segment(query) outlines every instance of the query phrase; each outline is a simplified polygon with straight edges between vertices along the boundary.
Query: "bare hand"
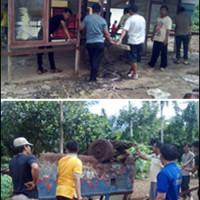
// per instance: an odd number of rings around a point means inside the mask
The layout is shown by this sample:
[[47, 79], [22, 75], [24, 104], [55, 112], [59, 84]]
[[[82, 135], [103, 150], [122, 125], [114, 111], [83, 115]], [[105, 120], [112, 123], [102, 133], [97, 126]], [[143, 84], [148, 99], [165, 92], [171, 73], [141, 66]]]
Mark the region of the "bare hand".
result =
[[112, 40], [111, 39], [110, 44], [114, 44], [116, 43]]
[[24, 184], [27, 188], [27, 190], [33, 190], [35, 188], [36, 184], [32, 181], [31, 181], [29, 182], [28, 182]]
[[77, 198], [79, 199], [77, 200], [82, 200], [83, 199], [82, 196]]
[[119, 40], [114, 44], [119, 45], [121, 44], [121, 39]]
[[181, 168], [182, 169], [186, 168], [188, 166], [184, 164], [183, 164]]
[[76, 44], [76, 40], [72, 39], [69, 39], [69, 40], [72, 44]]
[[165, 47], [166, 46], [168, 45], [168, 41], [166, 40], [165, 39], [163, 43]]
[[138, 150], [139, 152], [139, 148], [138, 144], [134, 144], [134, 146], [137, 152]]

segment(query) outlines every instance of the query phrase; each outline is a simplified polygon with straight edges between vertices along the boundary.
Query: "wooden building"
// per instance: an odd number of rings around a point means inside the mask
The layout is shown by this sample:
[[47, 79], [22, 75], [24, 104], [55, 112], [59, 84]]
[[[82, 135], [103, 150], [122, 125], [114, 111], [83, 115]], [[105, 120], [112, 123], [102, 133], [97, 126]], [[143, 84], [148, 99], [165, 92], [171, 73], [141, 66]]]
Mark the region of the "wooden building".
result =
[[[180, 5], [184, 5], [186, 9], [191, 15], [194, 13], [194, 8], [197, 0], [33, 0], [7, 0], [3, 0], [4, 3], [8, 2], [9, 17], [8, 46], [8, 77], [9, 83], [12, 78], [11, 67], [12, 63], [11, 60], [11, 56], [17, 55], [30, 54], [42, 52], [48, 52], [52, 50], [46, 49], [37, 49], [23, 50], [23, 48], [37, 48], [40, 46], [54, 46], [53, 51], [59, 51], [76, 50], [75, 63], [75, 72], [78, 73], [79, 69], [79, 60], [80, 38], [80, 32], [77, 27], [76, 16], [74, 16], [74, 26], [72, 22], [73, 36], [75, 42], [73, 45], [64, 38], [61, 40], [57, 38], [53, 41], [49, 42], [49, 18], [53, 15], [58, 11], [64, 7], [68, 7], [72, 9], [73, 13], [78, 14], [82, 14], [83, 18], [88, 13], [88, 7], [91, 7], [94, 2], [98, 2], [102, 5], [102, 9], [101, 14], [106, 13], [106, 18], [108, 25], [110, 22], [110, 12], [111, 8], [119, 8], [124, 9], [132, 4], [136, 4], [139, 9], [138, 13], [144, 16], [146, 20], [147, 24], [147, 36], [153, 28], [155, 20], [159, 15], [159, 10], [161, 5], [167, 5], [169, 8], [169, 16], [173, 19], [177, 13], [177, 9]], [[42, 26], [43, 28], [43, 37], [39, 39], [38, 37], [38, 33]]]

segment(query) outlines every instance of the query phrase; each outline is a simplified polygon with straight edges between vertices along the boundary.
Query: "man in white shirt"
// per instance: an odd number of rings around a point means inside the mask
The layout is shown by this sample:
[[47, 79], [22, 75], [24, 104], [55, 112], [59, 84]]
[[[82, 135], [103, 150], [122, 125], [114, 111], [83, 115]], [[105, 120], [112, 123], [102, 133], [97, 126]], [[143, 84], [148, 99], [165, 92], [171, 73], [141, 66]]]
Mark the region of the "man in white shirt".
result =
[[[188, 169], [192, 169], [193, 167], [194, 153], [191, 152], [190, 149], [192, 146], [190, 143], [186, 143], [184, 146], [183, 151], [184, 149], [184, 154], [182, 156], [182, 164], [188, 168]], [[191, 172], [186, 171], [183, 169], [181, 170], [183, 178], [182, 182], [181, 187], [182, 192], [189, 190], [189, 185], [191, 176]], [[188, 193], [183, 195], [183, 200], [186, 200], [188, 196], [190, 200], [192, 200], [193, 199], [191, 195], [191, 193]]]
[[128, 57], [130, 62], [132, 66], [133, 71], [129, 74], [129, 77], [133, 77], [134, 81], [138, 79], [137, 68], [137, 63], [141, 62], [141, 58], [142, 54], [143, 44], [145, 40], [146, 28], [146, 23], [144, 17], [137, 14], [138, 8], [136, 5], [132, 5], [129, 9], [129, 12], [131, 16], [126, 20], [125, 25], [123, 29], [122, 33], [119, 40], [116, 44], [118, 45], [121, 44], [122, 40], [128, 32], [128, 43], [130, 47], [131, 50], [128, 53]]
[[163, 167], [163, 166], [160, 160], [160, 150], [162, 146], [162, 143], [160, 142], [156, 142], [153, 146], [153, 151], [154, 153], [148, 156], [143, 154], [139, 149], [138, 145], [136, 143], [134, 146], [136, 150], [138, 153], [139, 157], [145, 160], [147, 160], [151, 161], [150, 172], [149, 171], [150, 181], [150, 187], [149, 196], [149, 200], [153, 200], [157, 199], [155, 198], [157, 183], [157, 176], [160, 171]]
[[160, 70], [163, 71], [166, 69], [167, 65], [167, 53], [168, 39], [170, 35], [170, 30], [172, 25], [172, 21], [170, 17], [168, 15], [168, 7], [166, 6], [161, 6], [160, 11], [160, 17], [156, 19], [156, 24], [153, 33], [152, 37], [152, 41], [154, 41], [152, 55], [151, 60], [148, 64], [149, 66], [147, 67], [152, 68], [155, 66], [155, 65], [159, 56], [159, 55], [161, 51], [161, 59]]

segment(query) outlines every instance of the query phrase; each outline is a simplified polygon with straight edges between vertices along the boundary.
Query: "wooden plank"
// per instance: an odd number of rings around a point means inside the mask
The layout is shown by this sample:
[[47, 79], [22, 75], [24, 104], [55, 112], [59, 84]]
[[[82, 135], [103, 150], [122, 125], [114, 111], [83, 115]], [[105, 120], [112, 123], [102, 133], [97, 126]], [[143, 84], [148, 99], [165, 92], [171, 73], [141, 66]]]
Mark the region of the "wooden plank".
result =
[[56, 52], [68, 51], [77, 50], [75, 49], [80, 49], [83, 47], [79, 46], [81, 47], [64, 47], [48, 49], [33, 49], [29, 50], [17, 51], [5, 52], [1, 52], [1, 56], [12, 56], [27, 55], [35, 54], [40, 53]]
[[[8, 56], [8, 83], [11, 83], [12, 81], [12, 56], [10, 56], [12, 55]], [[8, 24], [11, 24], [11, 5], [10, 7], [11, 3], [11, 0], [9, 0], [8, 3], [9, 7], [8, 5]], [[8, 39], [7, 37], [8, 43], [8, 50], [9, 54], [11, 52], [10, 47], [11, 39], [10, 35], [11, 37], [11, 30], [9, 27], [8, 32]]]
[[181, 196], [190, 192], [192, 192], [199, 189], [199, 186], [198, 186], [196, 187], [195, 187], [183, 192], [181, 192], [179, 196], [181, 197]]

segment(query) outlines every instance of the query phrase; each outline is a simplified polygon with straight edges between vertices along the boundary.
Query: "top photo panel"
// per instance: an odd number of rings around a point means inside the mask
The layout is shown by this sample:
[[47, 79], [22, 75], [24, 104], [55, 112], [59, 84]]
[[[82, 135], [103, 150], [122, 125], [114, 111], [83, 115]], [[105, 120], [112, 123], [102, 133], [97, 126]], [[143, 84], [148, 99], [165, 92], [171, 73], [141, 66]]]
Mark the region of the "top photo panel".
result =
[[199, 99], [199, 0], [193, 0], [33, 0], [1, 0], [1, 99], [8, 99]]

